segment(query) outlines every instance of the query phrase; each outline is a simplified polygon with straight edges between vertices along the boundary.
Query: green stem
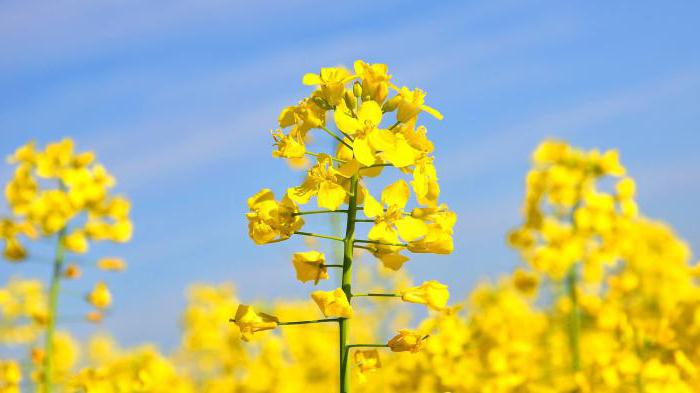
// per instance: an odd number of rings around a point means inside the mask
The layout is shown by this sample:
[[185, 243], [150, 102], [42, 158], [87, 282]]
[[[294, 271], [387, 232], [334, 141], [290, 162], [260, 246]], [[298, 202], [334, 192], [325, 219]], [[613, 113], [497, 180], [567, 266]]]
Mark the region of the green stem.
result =
[[[338, 318], [328, 318], [330, 319], [309, 320], [295, 321], [281, 322], [277, 322], [278, 327], [279, 326], [297, 325], [310, 324], [321, 323], [334, 322], [338, 322]], [[233, 318], [228, 320], [231, 322], [235, 323], [237, 321]]]
[[353, 148], [352, 145], [348, 144], [345, 140], [334, 133], [326, 127], [324, 126], [320, 126], [320, 128], [327, 132], [327, 133], [338, 141], [343, 144], [347, 147], [351, 149]]
[[296, 212], [292, 213], [293, 216], [306, 215], [318, 214], [331, 213], [345, 213], [348, 211], [346, 210], [314, 210], [312, 211], [304, 211]]
[[52, 273], [50, 283], [48, 303], [49, 301], [48, 317], [45, 337], [44, 350], [45, 355], [44, 357], [43, 384], [42, 389], [43, 393], [49, 393], [53, 392], [53, 361], [54, 339], [59, 296], [60, 290], [60, 284], [65, 256], [65, 249], [63, 244], [67, 230], [65, 226], [58, 233]]
[[330, 264], [326, 265], [323, 265], [323, 267], [330, 268], [328, 267], [335, 268], [342, 268], [343, 266], [344, 265], [334, 264]]
[[355, 244], [356, 243], [375, 244], [391, 246], [406, 247], [409, 245], [405, 243], [391, 243], [378, 241], [358, 239], [359, 240], [355, 240]]
[[355, 222], [369, 222], [373, 223], [376, 221], [373, 219], [356, 219]]
[[296, 231], [294, 234], [320, 238], [333, 240], [340, 241], [344, 241], [344, 239], [339, 237], [334, 236], [324, 235], [307, 232]]
[[401, 295], [392, 293], [368, 293], [364, 294], [353, 294], [354, 297], [401, 297]]
[[382, 163], [380, 164], [375, 164], [365, 167], [360, 168], [361, 170], [366, 169], [374, 168], [379, 167], [393, 167], [394, 165], [390, 163]]
[[351, 345], [347, 345], [346, 348], [350, 348], [365, 347], [389, 347], [388, 344], [353, 344]]
[[389, 130], [392, 130], [401, 123], [400, 121], [396, 121], [394, 124], [389, 127]]
[[574, 373], [581, 371], [580, 346], [580, 340], [581, 318], [578, 299], [577, 286], [577, 279], [576, 264], [574, 264], [567, 275], [566, 279], [568, 295], [571, 303], [571, 307], [568, 326], [569, 344], [572, 357], [572, 369]]
[[[343, 240], [344, 244], [342, 276], [342, 288], [349, 302], [351, 302], [352, 296], [351, 288], [352, 280], [353, 247], [354, 243], [355, 222], [357, 209], [357, 196], [358, 174], [356, 174], [351, 178], [350, 189], [350, 195], [348, 203], [348, 207], [345, 238]], [[350, 390], [350, 386], [348, 354], [348, 346], [347, 342], [349, 333], [349, 319], [340, 317], [339, 320], [339, 337], [340, 393], [348, 393]]]

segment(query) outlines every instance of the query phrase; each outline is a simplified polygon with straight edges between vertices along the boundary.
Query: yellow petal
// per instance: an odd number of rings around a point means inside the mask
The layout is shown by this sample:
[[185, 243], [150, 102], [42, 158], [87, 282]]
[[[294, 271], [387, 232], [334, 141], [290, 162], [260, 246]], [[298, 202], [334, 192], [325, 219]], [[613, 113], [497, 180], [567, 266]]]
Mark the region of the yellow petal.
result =
[[325, 181], [320, 184], [320, 187], [318, 193], [318, 206], [332, 210], [336, 210], [344, 201], [346, 196], [346, 192], [343, 187], [335, 183], [329, 181]]
[[334, 113], [334, 120], [337, 128], [343, 132], [349, 135], [355, 135], [362, 127], [360, 121], [352, 116], [346, 112], [341, 105]]
[[317, 74], [312, 73], [308, 73], [303, 76], [302, 84], [307, 85], [317, 85], [322, 83], [320, 76]]
[[406, 182], [402, 179], [386, 187], [382, 192], [381, 200], [384, 205], [389, 206], [397, 206], [401, 208], [405, 207], [408, 201], [410, 194], [409, 188]]
[[359, 169], [361, 165], [357, 160], [353, 159], [342, 164], [337, 170], [340, 175], [346, 178], [352, 177]]
[[422, 105], [421, 108], [424, 112], [426, 112], [430, 114], [439, 120], [442, 120], [444, 117], [439, 111], [431, 107], [426, 105]]
[[355, 138], [353, 144], [353, 148], [355, 157], [359, 162], [365, 166], [369, 166], [375, 163], [376, 159], [370, 146], [368, 142], [367, 138]]
[[384, 266], [387, 268], [395, 271], [400, 269], [404, 263], [410, 259], [402, 254], [396, 253], [392, 253], [390, 254], [383, 254], [379, 256], [379, 258]]
[[404, 240], [409, 242], [425, 236], [427, 232], [427, 228], [426, 224], [422, 221], [418, 219], [412, 217], [406, 216], [396, 221], [395, 224], [399, 233], [399, 236]]
[[364, 189], [364, 212], [367, 217], [372, 218], [382, 215], [384, 211], [383, 206], [371, 195], [368, 190]]
[[382, 111], [380, 106], [374, 101], [368, 101], [364, 102], [358, 112], [358, 117], [362, 125], [366, 122], [369, 122], [375, 126], [380, 125], [382, 118]]

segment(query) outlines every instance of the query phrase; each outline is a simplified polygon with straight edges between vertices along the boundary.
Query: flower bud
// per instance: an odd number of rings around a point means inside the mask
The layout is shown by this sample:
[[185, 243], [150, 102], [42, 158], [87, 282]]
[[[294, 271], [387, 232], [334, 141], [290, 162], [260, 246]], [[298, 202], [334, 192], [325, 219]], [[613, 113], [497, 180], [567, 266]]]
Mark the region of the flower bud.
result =
[[384, 103], [382, 107], [382, 111], [385, 113], [395, 111], [398, 106], [401, 100], [401, 96], [395, 96], [390, 99]]
[[348, 108], [355, 108], [357, 104], [357, 99], [353, 94], [349, 94], [351, 93], [347, 91], [344, 94], [344, 99], [345, 103]]
[[357, 81], [355, 81], [353, 85], [353, 95], [357, 98], [358, 98], [362, 96], [362, 89], [361, 84]]

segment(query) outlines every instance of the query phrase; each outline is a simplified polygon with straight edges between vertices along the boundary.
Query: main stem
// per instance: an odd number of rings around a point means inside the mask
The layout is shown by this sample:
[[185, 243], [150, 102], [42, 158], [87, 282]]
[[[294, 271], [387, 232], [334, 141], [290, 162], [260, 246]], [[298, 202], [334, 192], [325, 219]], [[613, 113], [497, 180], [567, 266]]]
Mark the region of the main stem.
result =
[[[355, 222], [357, 207], [357, 194], [358, 174], [355, 174], [351, 179], [347, 216], [346, 231], [344, 239], [343, 267], [342, 268], [342, 289], [350, 303], [352, 296], [351, 288], [352, 280], [353, 245], [354, 241]], [[347, 341], [349, 330], [349, 321], [345, 318], [340, 317], [339, 320], [339, 335], [340, 393], [348, 393], [350, 390], [349, 366], [348, 362], [349, 354]]]
[[53, 392], [53, 360], [54, 338], [60, 289], [60, 283], [64, 260], [65, 249], [63, 243], [67, 232], [65, 227], [58, 233], [50, 285], [49, 292], [49, 306], [44, 348], [44, 356], [43, 385], [42, 392], [49, 393]]
[[571, 304], [568, 328], [569, 340], [569, 344], [572, 357], [572, 369], [574, 373], [581, 371], [580, 348], [580, 336], [581, 322], [577, 288], [577, 278], [576, 263], [571, 268], [566, 278], [568, 294]]

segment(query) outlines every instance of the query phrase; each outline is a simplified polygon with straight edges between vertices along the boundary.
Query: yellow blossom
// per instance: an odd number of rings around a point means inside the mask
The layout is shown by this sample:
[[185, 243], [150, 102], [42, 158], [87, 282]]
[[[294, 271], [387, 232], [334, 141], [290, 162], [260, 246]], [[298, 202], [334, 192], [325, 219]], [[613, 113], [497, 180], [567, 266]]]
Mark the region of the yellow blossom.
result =
[[334, 167], [331, 157], [322, 153], [318, 158], [316, 164], [308, 170], [306, 179], [300, 186], [288, 189], [287, 196], [293, 201], [302, 204], [306, 204], [312, 196], [317, 196], [317, 202], [319, 207], [326, 208], [330, 210], [337, 210], [346, 198], [347, 193], [344, 187], [340, 184], [345, 175]]
[[87, 296], [87, 301], [95, 307], [101, 309], [106, 308], [110, 306], [112, 302], [112, 296], [106, 284], [100, 281], [101, 282], [97, 282], [92, 290]]
[[316, 303], [319, 308], [326, 317], [338, 317], [351, 318], [353, 315], [353, 311], [344, 292], [340, 287], [332, 291], [314, 291], [311, 295], [312, 298]]
[[424, 282], [419, 286], [401, 290], [400, 294], [403, 301], [420, 304], [424, 304], [430, 308], [441, 312], [447, 305], [449, 298], [449, 292], [447, 286], [434, 280]]
[[310, 251], [306, 252], [300, 252], [294, 253], [292, 261], [296, 272], [297, 279], [302, 282], [313, 281], [315, 285], [320, 280], [328, 279], [327, 269], [325, 266], [325, 256], [323, 253], [316, 251]]
[[309, 73], [305, 74], [303, 78], [303, 84], [308, 85], [319, 85], [320, 87], [321, 96], [332, 106], [336, 105], [341, 101], [344, 90], [344, 84], [356, 77], [350, 73], [347, 69], [340, 67], [330, 67], [321, 69], [319, 74]]
[[248, 205], [250, 212], [246, 214], [249, 224], [249, 237], [257, 244], [262, 244], [289, 238], [292, 234], [303, 226], [304, 222], [300, 216], [295, 215], [298, 210], [297, 206], [290, 198], [286, 196], [279, 202], [275, 201], [273, 192], [268, 189], [264, 189], [248, 199]]
[[238, 306], [235, 317], [235, 324], [240, 328], [241, 338], [245, 341], [251, 341], [253, 333], [261, 331], [275, 329], [279, 321], [276, 317], [264, 313], [256, 312], [252, 306], [242, 304]]
[[356, 350], [354, 353], [354, 361], [357, 368], [357, 374], [360, 382], [365, 383], [367, 378], [365, 374], [370, 372], [374, 372], [381, 368], [381, 361], [379, 356], [379, 352], [375, 349], [371, 349], [369, 350]]
[[415, 330], [401, 329], [396, 336], [390, 339], [387, 344], [392, 352], [409, 352], [416, 353], [420, 351], [427, 336]]

